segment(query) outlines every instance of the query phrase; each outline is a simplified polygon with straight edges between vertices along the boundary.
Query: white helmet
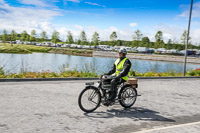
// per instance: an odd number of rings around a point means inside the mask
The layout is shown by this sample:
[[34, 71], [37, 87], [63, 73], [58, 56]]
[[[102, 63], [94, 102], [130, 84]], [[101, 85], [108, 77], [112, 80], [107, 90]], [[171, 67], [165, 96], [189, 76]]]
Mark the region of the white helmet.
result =
[[127, 54], [127, 50], [124, 48], [120, 48], [118, 52], [120, 53]]

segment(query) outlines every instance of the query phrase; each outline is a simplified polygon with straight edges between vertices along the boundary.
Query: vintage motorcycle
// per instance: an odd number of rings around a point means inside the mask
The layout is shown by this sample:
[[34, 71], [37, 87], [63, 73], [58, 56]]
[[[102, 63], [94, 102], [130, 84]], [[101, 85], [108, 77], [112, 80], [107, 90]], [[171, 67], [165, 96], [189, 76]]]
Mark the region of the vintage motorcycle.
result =
[[[86, 83], [86, 86], [82, 91], [79, 96], [78, 100], [78, 104], [81, 110], [87, 113], [89, 113], [95, 111], [101, 104], [102, 103], [103, 105], [107, 102], [111, 92], [111, 80], [116, 77], [106, 75], [102, 75], [99, 80], [96, 87], [94, 84], [94, 82], [92, 82]], [[131, 79], [127, 82], [119, 82], [117, 85], [117, 97], [114, 102], [111, 103], [110, 106], [117, 102], [118, 101], [122, 107], [126, 108], [130, 108], [135, 102], [138, 96], [136, 88], [138, 87], [137, 80], [138, 79]], [[118, 91], [119, 89], [119, 93]]]

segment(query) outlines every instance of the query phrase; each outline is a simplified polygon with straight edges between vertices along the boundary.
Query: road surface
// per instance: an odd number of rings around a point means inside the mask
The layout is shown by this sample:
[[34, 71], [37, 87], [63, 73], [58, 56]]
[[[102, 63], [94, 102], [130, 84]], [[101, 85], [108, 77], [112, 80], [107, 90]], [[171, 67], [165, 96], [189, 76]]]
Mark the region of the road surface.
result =
[[139, 84], [138, 93], [143, 96], [138, 97], [136, 102], [132, 108], [124, 110], [119, 104], [117, 104], [110, 107], [101, 106], [93, 113], [86, 114], [79, 109], [78, 104], [78, 96], [80, 92], [84, 87], [86, 81], [75, 80], [73, 81], [63, 81], [15, 82], [0, 82], [0, 133], [123, 133], [131, 133], [135, 132], [140, 133], [166, 133], [170, 132], [175, 133], [198, 133], [200, 129], [200, 80], [198, 77], [193, 79], [139, 79]]

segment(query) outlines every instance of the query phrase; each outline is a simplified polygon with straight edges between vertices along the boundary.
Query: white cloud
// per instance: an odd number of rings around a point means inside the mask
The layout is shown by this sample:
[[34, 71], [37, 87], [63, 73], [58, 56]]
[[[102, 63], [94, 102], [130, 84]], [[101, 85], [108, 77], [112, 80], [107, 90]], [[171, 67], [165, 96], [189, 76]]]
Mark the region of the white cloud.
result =
[[4, 0], [0, 0], [0, 4], [5, 4]]
[[[0, 31], [4, 30], [2, 29], [7, 29], [7, 31], [11, 31], [13, 28], [17, 33], [21, 33], [24, 29], [25, 30], [29, 33], [34, 29], [38, 32], [36, 33], [40, 33], [45, 30], [50, 37], [52, 33], [55, 29], [56, 30], [60, 33], [60, 36], [62, 40], [66, 40], [66, 36], [68, 31], [71, 31], [76, 40], [79, 36], [81, 31], [83, 30], [87, 33], [88, 40], [91, 40], [92, 36], [94, 32], [98, 32], [102, 41], [109, 40], [110, 34], [114, 31], [118, 32], [117, 33], [118, 39], [125, 40], [132, 40], [132, 37], [135, 31], [132, 28], [128, 29], [120, 29], [114, 26], [111, 26], [107, 28], [101, 29], [95, 26], [86, 26], [84, 27], [80, 25], [75, 24], [74, 27], [69, 28], [65, 26], [61, 27], [57, 27], [49, 21], [52, 19], [56, 16], [62, 15], [59, 11], [43, 9], [42, 8], [32, 7], [29, 6], [28, 8], [24, 7], [13, 7], [8, 5], [4, 0], [0, 0]], [[182, 34], [185, 29], [185, 27], [177, 26], [171, 26], [163, 24], [154, 27], [151, 29], [146, 29], [145, 33], [143, 33], [144, 36], [148, 36], [151, 41], [154, 41], [155, 35], [158, 30], [160, 30], [163, 32], [163, 36], [165, 43], [166, 41], [167, 43], [168, 39], [173, 39], [175, 38], [180, 39]], [[195, 29], [193, 28], [190, 33], [191, 39], [192, 37], [192, 42], [196, 43], [196, 42], [200, 43], [200, 30], [199, 28]], [[137, 26], [137, 23], [131, 23], [128, 25], [133, 26]], [[199, 22], [197, 20], [196, 24], [199, 26]]]
[[171, 26], [163, 24], [161, 24], [156, 26], [153, 28], [154, 33], [152, 32], [153, 37], [152, 40], [153, 41], [155, 41], [155, 35], [157, 32], [158, 31], [162, 31], [163, 33], [163, 40], [166, 42], [170, 39], [174, 40], [172, 39], [176, 38], [180, 39], [183, 32], [184, 32], [185, 28], [186, 27], [176, 26]]
[[106, 6], [95, 3], [88, 2], [84, 2], [84, 3], [97, 6], [103, 7], [107, 7]]
[[190, 37], [191, 35], [192, 41], [194, 41], [196, 43], [200, 43], [200, 29], [194, 29], [196, 30], [192, 30], [190, 34], [191, 34]]
[[79, 30], [82, 31], [83, 29], [83, 27], [79, 25], [76, 25], [75, 23], [74, 27]]
[[32, 5], [44, 7], [49, 6], [47, 4], [40, 0], [19, 0], [20, 2], [21, 3], [27, 5]]
[[[91, 40], [92, 36], [94, 33], [95, 32], [99, 33], [100, 39], [102, 41], [110, 40], [110, 36], [113, 31], [116, 31], [118, 38], [118, 39], [125, 40], [132, 40], [132, 36], [134, 32], [133, 30], [129, 30], [125, 29], [126, 30], [120, 30], [117, 28], [113, 26], [110, 27], [106, 29], [100, 29], [94, 26], [88, 26], [84, 28], [86, 30], [84, 30], [86, 33], [88, 40]], [[77, 35], [77, 31], [76, 33], [77, 37], [76, 35], [77, 38], [80, 34], [80, 30]], [[73, 30], [72, 34], [73, 32], [73, 35], [75, 35]]]
[[62, 27], [56, 30], [58, 31], [60, 35], [60, 39], [64, 41], [66, 40], [67, 32], [70, 30], [65, 27]]
[[16, 7], [12, 7], [5, 3], [1, 5], [0, 6], [0, 10], [1, 8], [0, 15], [0, 30], [6, 29], [10, 32], [13, 28], [17, 33], [21, 33], [24, 29], [25, 30], [30, 33], [31, 31], [31, 30], [35, 29], [36, 31], [40, 31], [44, 30], [48, 33], [52, 32], [54, 28], [54, 26], [50, 23], [48, 22], [55, 16], [57, 16], [62, 15], [59, 12], [55, 11], [37, 8]]
[[80, 3], [80, 0], [64, 0], [66, 1], [75, 2], [76, 3]]
[[138, 26], [137, 23], [130, 23], [129, 26], [134, 27]]
[[[100, 38], [101, 41], [105, 41], [110, 40], [110, 36], [113, 31], [116, 31], [117, 33], [118, 39], [124, 40], [128, 40], [130, 41], [132, 40], [132, 36], [134, 33], [134, 31], [133, 30], [129, 30], [125, 29], [126, 30], [120, 30], [113, 26], [110, 27], [106, 29], [100, 29], [95, 26], [86, 26], [88, 27], [84, 27], [84, 31], [86, 32], [87, 40], [90, 41], [91, 41], [92, 35], [93, 37], [94, 32], [97, 32], [99, 34]], [[73, 38], [76, 39], [78, 39], [80, 35], [81, 30], [82, 32], [83, 27], [79, 25], [73, 26], [76, 28], [74, 29], [70, 29], [65, 27], [57, 28], [57, 30], [60, 34], [61, 39], [65, 41], [66, 39], [67, 34], [68, 30], [69, 32], [70, 30], [73, 35]]]
[[110, 32], [116, 31], [115, 32], [119, 31], [116, 27], [112, 26], [109, 28]]
[[55, 0], [51, 1], [56, 3], [57, 2], [61, 2], [58, 0]]
[[168, 40], [173, 38], [173, 35], [169, 33], [163, 33], [163, 36], [166, 42], [168, 41]]
[[[186, 30], [187, 30], [186, 27], [180, 26], [171, 26], [163, 24], [156, 26], [151, 30], [152, 32], [148, 34], [148, 38], [149, 36], [153, 37], [149, 39], [152, 41], [155, 41], [155, 37], [154, 37], [157, 32], [158, 30], [159, 32], [159, 30], [163, 32], [163, 39], [166, 43], [169, 39], [173, 40], [177, 40], [175, 41], [180, 43], [180, 39], [185, 29]], [[199, 43], [200, 41], [200, 36], [199, 38], [200, 33], [200, 29], [191, 29], [190, 31], [190, 35], [192, 43]]]
[[[196, 2], [195, 4], [194, 2], [192, 13], [192, 17], [200, 18], [200, 2]], [[179, 15], [177, 16], [184, 17], [189, 17], [189, 15], [190, 5], [188, 5], [186, 9], [185, 7], [185, 10]]]

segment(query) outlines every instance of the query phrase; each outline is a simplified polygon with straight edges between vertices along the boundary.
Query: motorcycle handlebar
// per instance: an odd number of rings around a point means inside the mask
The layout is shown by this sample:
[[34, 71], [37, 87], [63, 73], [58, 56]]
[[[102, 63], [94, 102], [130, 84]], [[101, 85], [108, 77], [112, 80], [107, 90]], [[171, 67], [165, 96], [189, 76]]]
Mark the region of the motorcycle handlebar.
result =
[[116, 76], [108, 75], [102, 75], [101, 74], [100, 79], [112, 79], [116, 78]]

